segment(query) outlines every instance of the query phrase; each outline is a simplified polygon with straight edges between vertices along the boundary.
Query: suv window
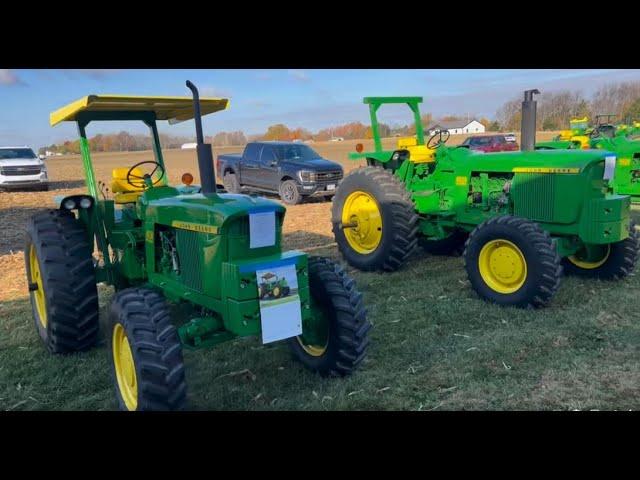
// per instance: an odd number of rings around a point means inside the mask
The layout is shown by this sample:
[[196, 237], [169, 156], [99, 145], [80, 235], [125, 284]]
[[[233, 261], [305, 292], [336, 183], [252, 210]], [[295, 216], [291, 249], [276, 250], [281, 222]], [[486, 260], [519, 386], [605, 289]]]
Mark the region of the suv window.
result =
[[499, 144], [504, 144], [506, 143], [506, 139], [502, 136], [495, 136], [494, 139], [494, 143]]
[[490, 145], [492, 141], [492, 137], [475, 137], [470, 140], [470, 145], [473, 146], [483, 146]]
[[260, 158], [260, 162], [265, 165], [269, 165], [273, 162], [277, 161], [276, 154], [275, 156], [274, 148], [271, 146], [264, 146], [262, 150]]
[[261, 146], [258, 144], [252, 143], [254, 144], [250, 144], [245, 148], [244, 157], [246, 159], [257, 161], [260, 152], [259, 151]]

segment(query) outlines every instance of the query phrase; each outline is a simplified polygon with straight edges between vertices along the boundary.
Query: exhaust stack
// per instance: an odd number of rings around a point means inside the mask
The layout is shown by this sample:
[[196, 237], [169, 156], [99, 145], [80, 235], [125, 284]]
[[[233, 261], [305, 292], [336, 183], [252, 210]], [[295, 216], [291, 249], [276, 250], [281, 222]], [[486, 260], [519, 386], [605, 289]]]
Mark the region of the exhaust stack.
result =
[[537, 103], [532, 96], [535, 94], [540, 94], [540, 90], [535, 89], [524, 91], [524, 101], [522, 102], [521, 119], [521, 151], [532, 151], [535, 149], [536, 131], [536, 121]]
[[185, 85], [191, 90], [193, 97], [194, 113], [194, 117], [196, 129], [197, 145], [197, 154], [201, 183], [201, 193], [206, 194], [216, 193], [216, 185], [212, 148], [210, 144], [205, 144], [202, 129], [201, 113], [200, 108], [199, 93], [196, 87], [191, 81], [187, 80]]

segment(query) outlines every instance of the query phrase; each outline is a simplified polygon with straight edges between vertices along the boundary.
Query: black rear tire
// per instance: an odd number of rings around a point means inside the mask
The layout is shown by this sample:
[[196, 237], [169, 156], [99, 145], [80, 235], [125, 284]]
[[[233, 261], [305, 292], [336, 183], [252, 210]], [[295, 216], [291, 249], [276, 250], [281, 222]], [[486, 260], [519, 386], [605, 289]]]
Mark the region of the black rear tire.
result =
[[[169, 307], [161, 293], [145, 288], [129, 288], [117, 292], [111, 304], [109, 317], [110, 325], [108, 340], [113, 379], [119, 408], [123, 410], [182, 410], [186, 405], [186, 396], [187, 390], [184, 369], [182, 347], [177, 331], [171, 322]], [[118, 324], [123, 328], [132, 354], [137, 386], [137, 401], [136, 408], [130, 408], [125, 401], [119, 382], [114, 359], [114, 334]]]
[[369, 344], [369, 333], [371, 325], [367, 318], [367, 312], [363, 302], [362, 294], [357, 289], [354, 280], [348, 276], [341, 266], [324, 257], [310, 257], [308, 265], [310, 293], [316, 303], [326, 306], [328, 325], [328, 340], [323, 351], [314, 352], [305, 342], [302, 336], [288, 339], [294, 357], [309, 369], [323, 376], [345, 376], [351, 374], [365, 358]]
[[236, 194], [240, 192], [241, 188], [237, 179], [236, 175], [232, 173], [225, 173], [223, 177], [223, 185], [226, 191], [230, 193]]
[[[28, 221], [26, 234], [25, 257], [26, 274], [30, 289], [30, 296], [35, 324], [39, 335], [48, 351], [55, 354], [62, 354], [88, 350], [97, 342], [99, 328], [99, 307], [92, 253], [93, 247], [83, 226], [70, 211], [62, 210], [49, 210], [32, 216]], [[37, 261], [44, 298], [44, 315], [41, 317], [36, 306], [36, 290], [39, 288], [34, 278], [30, 263], [32, 249]]]
[[627, 239], [609, 245], [608, 255], [605, 262], [593, 268], [584, 268], [572, 262], [570, 258], [563, 258], [562, 262], [566, 273], [572, 275], [595, 278], [603, 280], [619, 280], [626, 277], [634, 271], [638, 260], [640, 249], [640, 232], [634, 222], [630, 223], [630, 233]]
[[[482, 223], [471, 232], [465, 246], [464, 257], [465, 268], [471, 285], [481, 298], [500, 305], [524, 308], [535, 308], [544, 306], [549, 303], [559, 286], [562, 273], [561, 262], [553, 241], [548, 232], [541, 229], [537, 223], [520, 217], [506, 215], [492, 218]], [[480, 256], [484, 247], [492, 244], [498, 246], [496, 242], [515, 245], [524, 258], [525, 266], [522, 285], [513, 292], [502, 292], [489, 284], [486, 279], [490, 274], [491, 268], [485, 268], [483, 277], [480, 266]], [[501, 252], [496, 252], [496, 260], [500, 261]]]
[[286, 180], [280, 183], [279, 190], [279, 195], [284, 204], [291, 205], [295, 205], [301, 203], [304, 197], [299, 193], [297, 185], [294, 180]]
[[444, 255], [461, 256], [464, 250], [466, 241], [468, 239], [469, 233], [465, 231], [456, 229], [446, 238], [439, 240], [429, 240], [424, 237], [419, 237], [419, 245], [427, 252], [434, 255]]
[[[418, 219], [413, 202], [403, 183], [392, 172], [376, 167], [369, 166], [359, 168], [348, 174], [341, 182], [334, 197], [332, 209], [333, 233], [340, 252], [349, 264], [361, 270], [376, 270], [393, 271], [399, 269], [417, 248]], [[345, 235], [342, 222], [342, 215], [346, 200], [353, 193], [358, 191], [364, 192], [375, 198], [382, 220], [382, 237], [377, 247], [371, 253], [361, 253], [352, 248]]]

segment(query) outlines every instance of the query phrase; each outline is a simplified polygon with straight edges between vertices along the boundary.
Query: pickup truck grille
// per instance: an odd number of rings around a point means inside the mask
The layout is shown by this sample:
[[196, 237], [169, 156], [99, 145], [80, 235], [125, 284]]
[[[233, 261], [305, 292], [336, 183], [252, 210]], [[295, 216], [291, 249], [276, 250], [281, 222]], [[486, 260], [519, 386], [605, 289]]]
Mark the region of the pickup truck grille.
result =
[[317, 181], [319, 182], [323, 182], [336, 181], [342, 179], [343, 175], [341, 171], [336, 171], [332, 172], [318, 172], [317, 175]]
[[8, 166], [0, 167], [0, 172], [2, 175], [9, 176], [34, 175], [41, 174], [41, 167], [37, 165], [35, 166]]

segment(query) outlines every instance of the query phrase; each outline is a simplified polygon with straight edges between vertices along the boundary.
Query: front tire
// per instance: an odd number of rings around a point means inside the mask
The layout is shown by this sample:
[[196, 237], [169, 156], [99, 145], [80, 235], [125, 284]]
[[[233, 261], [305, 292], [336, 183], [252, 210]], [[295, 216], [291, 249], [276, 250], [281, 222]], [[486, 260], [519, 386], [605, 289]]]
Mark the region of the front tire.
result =
[[303, 323], [303, 335], [288, 340], [293, 356], [309, 369], [323, 376], [345, 376], [351, 374], [363, 360], [368, 349], [371, 324], [368, 320], [361, 293], [357, 289], [354, 280], [347, 275], [343, 268], [326, 258], [320, 257], [310, 257], [308, 266], [309, 270], [309, 281], [313, 319]]
[[415, 250], [417, 245], [418, 219], [413, 202], [403, 183], [389, 171], [374, 167], [363, 167], [353, 171], [342, 180], [334, 197], [332, 209], [332, 220], [334, 237], [341, 253], [349, 264], [361, 270], [378, 270], [393, 271], [399, 269]]
[[71, 212], [64, 210], [50, 210], [31, 217], [27, 225], [25, 253], [25, 264], [35, 325], [39, 335], [48, 351], [54, 354], [62, 354], [88, 350], [97, 342], [99, 328], [99, 311], [97, 290], [93, 265], [92, 248], [88, 240], [88, 236], [84, 228]]
[[291, 205], [295, 205], [301, 203], [304, 197], [299, 193], [297, 185], [295, 181], [291, 180], [286, 180], [280, 183], [279, 190], [279, 195], [284, 204]]
[[622, 241], [607, 245], [601, 247], [602, 258], [589, 259], [584, 256], [584, 252], [579, 252], [578, 254], [563, 258], [563, 265], [566, 273], [586, 277], [597, 278], [603, 280], [619, 280], [626, 277], [634, 271], [637, 263], [640, 250], [640, 230], [638, 230], [635, 223], [631, 221], [629, 237]]
[[171, 324], [169, 307], [161, 293], [145, 288], [129, 288], [117, 292], [111, 304], [110, 316], [109, 348], [114, 385], [119, 408], [126, 411], [163, 410], [182, 410], [186, 404], [186, 384], [181, 343], [176, 328]]
[[504, 306], [514, 306], [522, 308], [535, 308], [547, 305], [559, 287], [562, 270], [561, 262], [553, 241], [547, 231], [542, 230], [538, 224], [524, 218], [506, 215], [492, 218], [482, 223], [471, 232], [465, 246], [464, 261], [470, 283], [479, 296], [485, 300]]

